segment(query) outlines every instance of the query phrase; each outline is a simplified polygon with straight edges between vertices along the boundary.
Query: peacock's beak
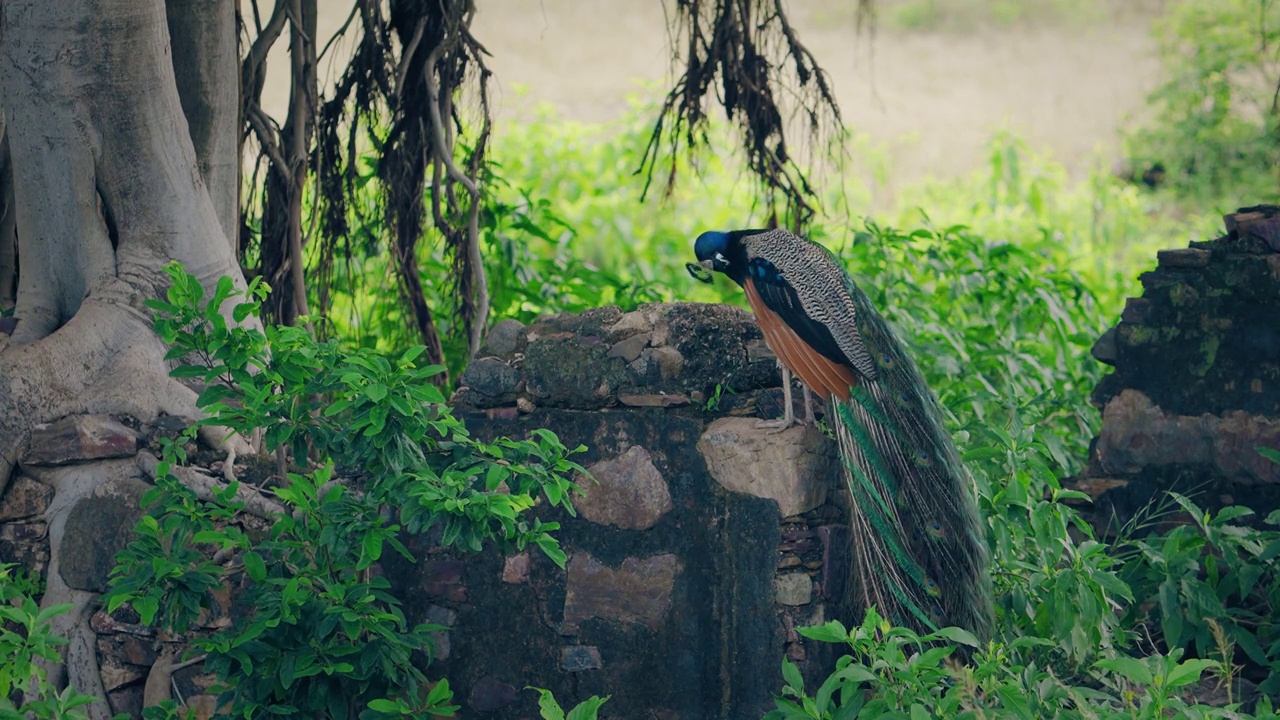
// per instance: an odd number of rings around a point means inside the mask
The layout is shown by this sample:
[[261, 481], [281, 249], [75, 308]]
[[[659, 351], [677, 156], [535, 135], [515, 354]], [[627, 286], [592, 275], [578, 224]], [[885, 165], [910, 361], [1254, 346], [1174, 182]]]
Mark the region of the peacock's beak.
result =
[[686, 269], [693, 278], [698, 281], [709, 284], [713, 283], [713, 265], [711, 260], [705, 260], [698, 263], [686, 263]]

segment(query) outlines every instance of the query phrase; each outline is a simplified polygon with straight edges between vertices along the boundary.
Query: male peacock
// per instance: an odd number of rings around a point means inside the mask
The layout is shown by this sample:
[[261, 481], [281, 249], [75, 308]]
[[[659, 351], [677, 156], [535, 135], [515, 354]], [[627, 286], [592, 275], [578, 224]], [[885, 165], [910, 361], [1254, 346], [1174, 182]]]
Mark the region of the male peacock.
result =
[[[828, 404], [826, 417], [834, 428], [850, 497], [851, 568], [849, 598], [864, 609], [872, 605], [894, 623], [924, 632], [950, 625], [963, 627], [982, 639], [990, 636], [993, 612], [987, 568], [987, 551], [968, 474], [942, 422], [939, 404], [900, 342], [830, 250], [780, 229], [702, 233], [694, 244], [700, 266], [689, 263], [688, 270], [697, 279], [711, 283], [710, 271], [719, 271], [743, 287], [767, 343], [785, 367]], [[787, 379], [783, 426], [795, 423]]]

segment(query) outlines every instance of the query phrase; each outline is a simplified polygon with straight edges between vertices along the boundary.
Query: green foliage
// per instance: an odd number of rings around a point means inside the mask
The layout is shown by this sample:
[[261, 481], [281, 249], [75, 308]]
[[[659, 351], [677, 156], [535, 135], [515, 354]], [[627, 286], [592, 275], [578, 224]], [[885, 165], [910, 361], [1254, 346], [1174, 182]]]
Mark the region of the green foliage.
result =
[[1276, 140], [1275, 92], [1280, 80], [1280, 66], [1274, 49], [1280, 40], [1280, 5], [1256, 0], [1179, 0], [1172, 2], [1155, 28], [1166, 79], [1150, 95], [1151, 119], [1128, 138], [1128, 154], [1136, 170], [1142, 172], [1156, 162], [1164, 165], [1166, 182], [1176, 195], [1194, 205], [1217, 204], [1226, 212], [1274, 197], [1277, 189], [1276, 168], [1280, 153]]
[[[1127, 579], [1143, 599], [1157, 607], [1152, 618], [1131, 607], [1127, 623], [1148, 623], [1166, 647], [1188, 650], [1201, 657], [1217, 657], [1232, 663], [1240, 658], [1271, 671], [1261, 686], [1264, 692], [1280, 693], [1280, 629], [1274, 621], [1275, 608], [1280, 607], [1280, 570], [1275, 559], [1280, 556], [1280, 530], [1234, 524], [1254, 511], [1238, 506], [1225, 507], [1216, 515], [1209, 515], [1181, 494], [1169, 493], [1191, 521], [1160, 535], [1137, 538], [1121, 548]], [[1280, 525], [1280, 511], [1265, 519], [1267, 526]]]
[[[142, 500], [148, 511], [135, 527], [136, 537], [120, 554], [105, 601], [110, 612], [128, 602], [146, 622], [176, 633], [189, 630], [201, 612], [214, 609], [212, 591], [231, 583], [244, 587], [236, 599], [244, 614], [232, 628], [192, 638], [193, 651], [207, 654], [206, 667], [221, 680], [232, 716], [303, 713], [336, 718], [445, 717], [455, 710], [447, 681], [429, 683], [423, 671], [431, 655], [430, 633], [445, 629], [431, 624], [409, 627], [388, 581], [372, 568], [388, 549], [412, 561], [398, 535], [441, 528], [440, 544], [479, 552], [487, 542], [506, 553], [534, 545], [562, 567], [566, 557], [551, 533], [558, 527], [528, 514], [539, 503], [573, 512], [569, 497], [577, 488], [568, 477], [583, 470], [552, 433], [537, 430], [529, 440], [478, 441], [449, 411], [440, 392], [427, 381], [440, 368], [416, 366], [421, 346], [390, 357], [370, 348], [343, 351], [336, 341], [318, 342], [299, 327], [269, 327], [264, 331], [232, 323], [256, 314], [266, 289], [256, 282], [238, 293], [224, 277], [208, 300], [197, 280], [175, 264], [167, 267], [172, 284], [164, 301], [151, 301], [157, 333], [172, 347], [168, 358], [184, 361], [172, 373], [205, 384], [197, 403], [208, 415], [197, 425], [224, 427], [246, 436], [260, 429], [267, 450], [288, 449], [300, 468], [270, 492], [281, 507], [264, 536], [250, 536], [236, 521], [252, 494], [234, 482], [203, 502], [179, 480], [182, 446], [166, 443], [154, 487]], [[357, 478], [335, 479], [335, 467], [360, 470]]]
[[[67, 602], [41, 609], [37, 600], [39, 587], [24, 572], [7, 563], [0, 563], [0, 720], [21, 720], [28, 717], [43, 720], [82, 720], [88, 716], [83, 708], [93, 702], [93, 698], [82, 694], [70, 686], [60, 691], [48, 683], [46, 674], [39, 662], [60, 662], [59, 648], [67, 645], [67, 640], [53, 633], [49, 623], [52, 619], [69, 611], [73, 606]], [[17, 693], [30, 694], [21, 704], [15, 705], [14, 699]]]
[[610, 696], [601, 697], [593, 696], [582, 702], [566, 713], [549, 690], [533, 687], [527, 687], [539, 693], [539, 705], [540, 715], [543, 720], [596, 720], [600, 708], [609, 700]]

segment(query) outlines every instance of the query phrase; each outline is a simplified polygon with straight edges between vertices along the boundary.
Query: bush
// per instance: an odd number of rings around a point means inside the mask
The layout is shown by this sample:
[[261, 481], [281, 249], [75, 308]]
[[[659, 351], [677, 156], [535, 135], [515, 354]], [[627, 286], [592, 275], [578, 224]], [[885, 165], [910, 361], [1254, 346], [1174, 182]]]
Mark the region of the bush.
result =
[[[208, 414], [198, 425], [218, 425], [245, 435], [262, 430], [266, 450], [290, 450], [295, 471], [269, 492], [281, 506], [264, 537], [250, 537], [235, 520], [246, 501], [235, 482], [204, 503], [178, 480], [176, 467], [185, 460], [180, 444], [168, 442], [132, 542], [121, 552], [105, 602], [109, 612], [129, 603], [145, 623], [178, 633], [188, 631], [200, 612], [212, 608], [212, 592], [237, 577], [246, 583], [237, 606], [244, 612], [234, 627], [190, 638], [192, 647], [221, 682], [228, 714], [249, 717], [296, 713], [340, 719], [452, 715], [448, 680], [429, 682], [424, 671], [431, 658], [430, 633], [445, 629], [427, 624], [409, 627], [387, 580], [371, 570], [387, 550], [413, 560], [399, 536], [441, 527], [440, 544], [478, 552], [487, 544], [504, 553], [534, 545], [562, 567], [566, 557], [551, 533], [558, 526], [529, 515], [538, 501], [572, 511], [570, 473], [584, 471], [552, 433], [538, 429], [528, 441], [478, 442], [450, 412], [439, 390], [427, 380], [441, 368], [415, 365], [421, 346], [391, 357], [369, 349], [341, 350], [336, 341], [317, 342], [301, 327], [268, 327], [265, 332], [228, 325], [218, 309], [233, 300], [236, 320], [255, 314], [266, 290], [256, 281], [239, 294], [225, 277], [207, 302], [198, 281], [175, 264], [167, 269], [173, 282], [165, 301], [150, 301], [158, 334], [173, 347], [168, 357], [185, 361], [172, 374], [205, 383], [197, 404]], [[337, 480], [335, 465], [355, 476]]]

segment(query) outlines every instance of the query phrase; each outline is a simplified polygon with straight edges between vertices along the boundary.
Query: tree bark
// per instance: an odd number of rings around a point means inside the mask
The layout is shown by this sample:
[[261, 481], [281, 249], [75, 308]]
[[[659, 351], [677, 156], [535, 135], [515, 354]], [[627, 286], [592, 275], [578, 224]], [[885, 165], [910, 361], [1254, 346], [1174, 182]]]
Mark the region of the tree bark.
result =
[[13, 195], [13, 176], [9, 156], [8, 142], [5, 126], [3, 108], [0, 108], [0, 310], [8, 310], [15, 305], [17, 286], [17, 247], [15, 213]]
[[172, 61], [179, 95], [202, 175], [212, 200], [221, 227], [234, 251], [238, 243], [240, 178], [239, 127], [239, 63], [237, 43], [234, 0], [166, 0], [166, 13], [172, 51]]
[[[0, 5], [0, 97], [10, 158], [12, 198], [21, 265], [15, 310], [17, 326], [7, 347], [0, 340], [0, 495], [34, 425], [74, 413], [124, 413], [146, 420], [161, 412], [196, 418], [195, 393], [167, 375], [164, 346], [151, 329], [151, 316], [142, 301], [160, 296], [166, 284], [163, 265], [177, 259], [211, 291], [220, 276], [230, 276], [237, 288], [246, 286], [198, 161], [175, 78], [164, 0], [4, 0]], [[86, 692], [102, 695], [93, 648], [85, 623], [93, 598], [51, 581], [41, 604], [72, 601], [77, 609], [60, 629], [73, 641], [66, 651], [67, 680]], [[236, 135], [204, 145], [212, 177], [236, 163]], [[101, 479], [87, 478], [59, 488], [54, 504], [64, 503]], [[237, 98], [216, 95], [197, 82], [203, 101], [237, 107]], [[108, 716], [105, 701], [89, 707], [93, 720]], [[56, 548], [61, 539], [52, 525], [49, 540]], [[209, 58], [195, 51], [200, 65]], [[226, 136], [220, 129], [204, 137]], [[205, 440], [221, 441], [216, 431]]]

